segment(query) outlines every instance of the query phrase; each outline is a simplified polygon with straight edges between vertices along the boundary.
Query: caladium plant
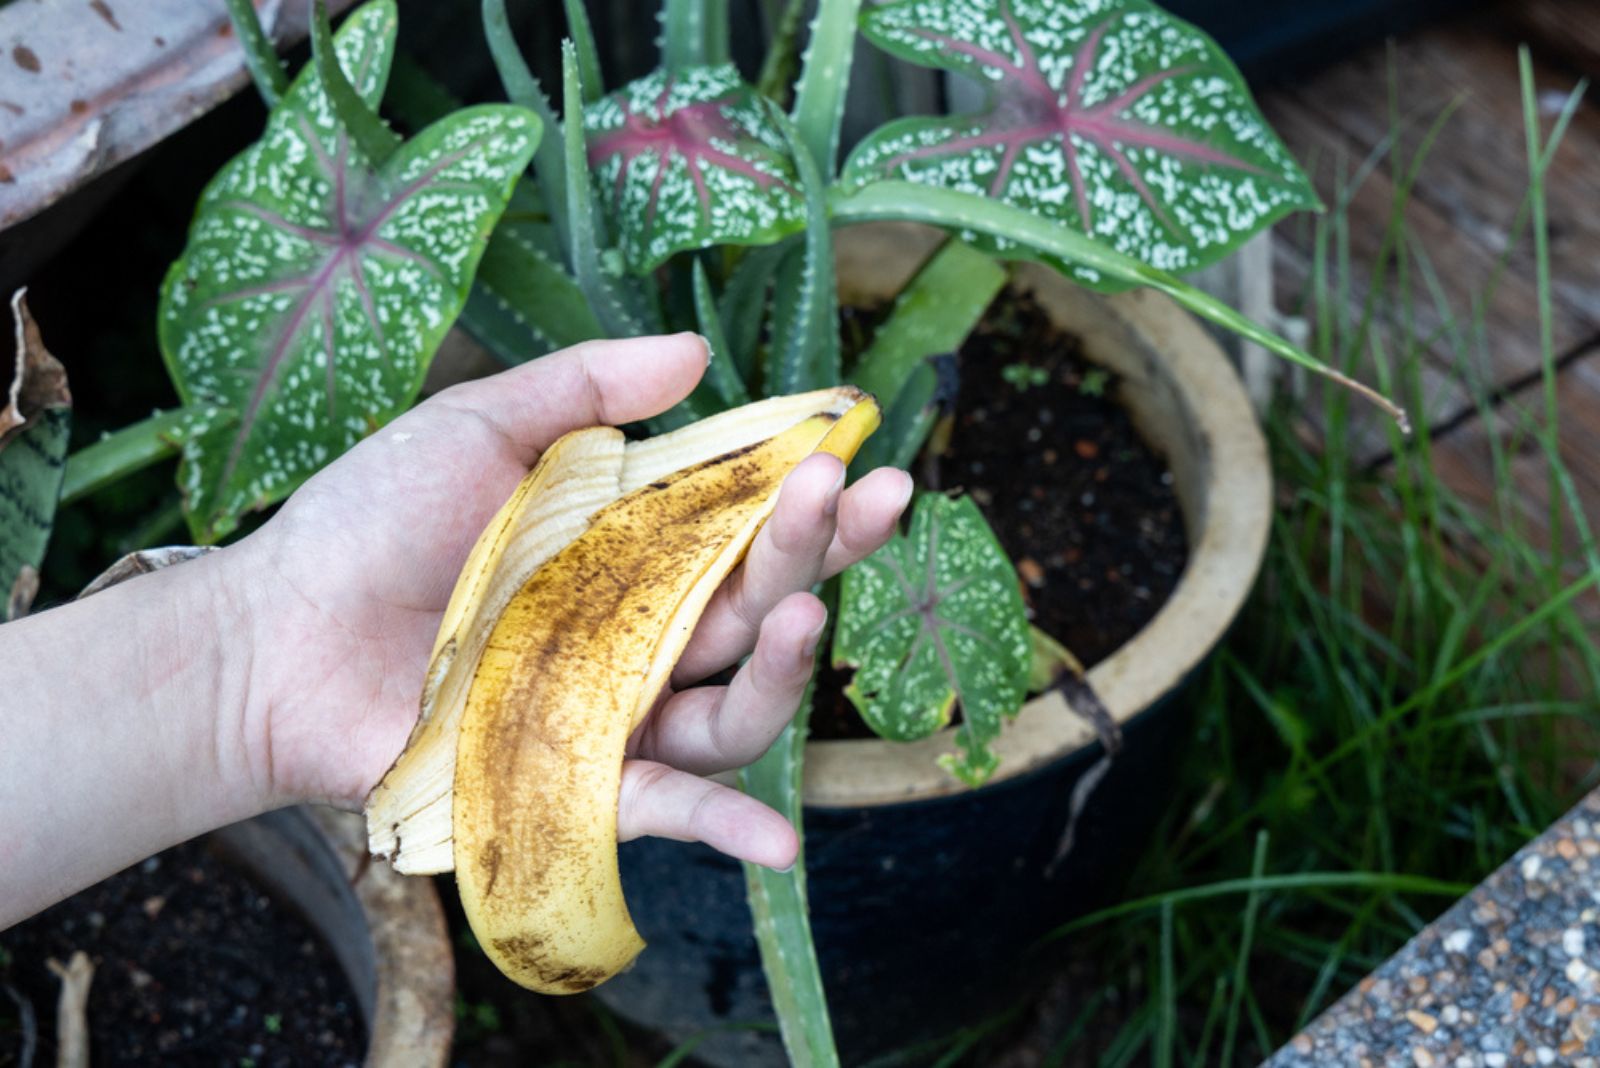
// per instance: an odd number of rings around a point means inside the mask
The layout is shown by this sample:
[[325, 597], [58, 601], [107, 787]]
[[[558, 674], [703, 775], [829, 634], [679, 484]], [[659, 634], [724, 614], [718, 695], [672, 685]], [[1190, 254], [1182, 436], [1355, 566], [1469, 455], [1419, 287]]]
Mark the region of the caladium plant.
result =
[[630, 266], [641, 273], [654, 269], [675, 253], [718, 245], [767, 244], [802, 228], [805, 204], [785, 141], [756, 89], [742, 82], [731, 63], [718, 66], [656, 71], [584, 109], [588, 162], [608, 201], [608, 210]]
[[[917, 456], [947, 399], [943, 373], [1005, 279], [1005, 259], [1036, 258], [1099, 290], [1145, 286], [1299, 364], [1341, 378], [1307, 354], [1176, 276], [1218, 260], [1285, 212], [1317, 205], [1304, 176], [1261, 117], [1232, 64], [1205, 35], [1144, 0], [884, 0], [817, 0], [809, 34], [800, 33], [803, 0], [790, 0], [754, 83], [730, 64], [727, 0], [663, 0], [663, 67], [608, 94], [582, 0], [563, 3], [572, 41], [562, 50], [560, 98], [552, 103], [517, 48], [503, 0], [482, 0], [486, 38], [512, 106], [460, 108], [412, 63], [401, 63], [400, 115], [422, 131], [403, 145], [375, 116], [393, 58], [394, 2], [374, 0], [346, 20], [330, 56], [323, 17], [314, 62], [290, 84], [261, 33], [240, 28], [271, 115], [265, 135], [212, 181], [164, 293], [159, 332], [183, 405], [85, 450], [67, 468], [69, 497], [181, 447], [187, 506], [198, 537], [223, 537], [245, 510], [271, 502], [410, 403], [436, 346], [455, 318], [506, 362], [585, 338], [698, 329], [713, 354], [702, 388], [646, 429], [668, 428], [756, 397], [856, 382], [876, 391], [888, 417], [867, 459], [905, 464]], [[870, 726], [886, 738], [918, 738], [962, 716], [950, 773], [976, 786], [997, 767], [991, 744], [1025, 698], [1033, 645], [1014, 572], [972, 500], [923, 494], [907, 533], [842, 578], [833, 659], [856, 673], [848, 691]], [[856, 362], [842, 361], [833, 268], [833, 228], [884, 218], [932, 224], [954, 236], [910, 281]], [[800, 1064], [837, 1064], [808, 931], [803, 860], [792, 874], [749, 871], [757, 934], [790, 1055]], [[892, 55], [975, 79], [991, 93], [977, 115], [903, 117], [866, 136], [836, 171], [843, 108], [857, 33]], [[798, 824], [805, 714], [741, 781]], [[254, 19], [249, 0], [228, 0], [236, 20]]]
[[[225, 535], [242, 512], [281, 498], [316, 470], [407, 407], [417, 394], [432, 354], [465, 301], [483, 244], [535, 149], [538, 119], [516, 107], [490, 105], [462, 110], [430, 127], [383, 159], [374, 159], [339, 112], [317, 69], [308, 66], [273, 108], [263, 137], [222, 169], [202, 194], [186, 251], [167, 274], [159, 316], [160, 340], [186, 415], [175, 432], [184, 452], [179, 478], [192, 528], [203, 541]], [[373, 0], [348, 18], [333, 45], [346, 76], [366, 107], [375, 107], [388, 77], [397, 19], [392, 0]]]
[[958, 701], [964, 717], [957, 734], [958, 753], [941, 758], [941, 764], [971, 786], [981, 785], [998, 766], [990, 745], [999, 736], [1003, 721], [1015, 715], [1026, 695], [1031, 654], [1029, 629], [1014, 569], [974, 502], [968, 497], [953, 499], [938, 493], [924, 493], [917, 500], [907, 536], [898, 536], [876, 554], [846, 572], [841, 585], [839, 625], [833, 648], [834, 666], [857, 669], [845, 693], [877, 733], [892, 740], [913, 741], [948, 726]]
[[[1318, 208], [1319, 201], [1301, 170], [1257, 110], [1235, 66], [1207, 36], [1143, 0], [1109, 3], [1086, 0], [898, 0], [872, 8], [862, 20], [863, 34], [894, 56], [971, 77], [989, 89], [990, 106], [980, 114], [901, 119], [888, 124], [856, 146], [843, 175], [851, 185], [889, 176], [993, 197], [1080, 231], [1147, 265], [1182, 272], [1217, 262], [1262, 227], [1291, 211]], [[1072, 273], [1096, 288], [1124, 288], [1128, 283], [1078, 263]], [[1017, 243], [991, 238], [999, 248], [1014, 249]]]

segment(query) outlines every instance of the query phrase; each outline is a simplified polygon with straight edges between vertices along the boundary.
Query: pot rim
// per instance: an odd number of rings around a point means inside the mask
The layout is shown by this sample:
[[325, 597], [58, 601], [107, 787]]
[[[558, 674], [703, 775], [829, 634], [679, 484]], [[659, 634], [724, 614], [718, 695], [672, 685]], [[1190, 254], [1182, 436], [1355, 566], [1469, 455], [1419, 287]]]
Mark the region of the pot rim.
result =
[[[1217, 645], [1247, 599], [1264, 556], [1271, 520], [1271, 473], [1266, 444], [1246, 392], [1231, 362], [1201, 325], [1164, 295], [1146, 289], [1094, 298], [1112, 327], [1159, 359], [1179, 398], [1187, 439], [1207, 455], [1195, 496], [1198, 507], [1184, 509], [1191, 553], [1172, 595], [1142, 630], [1089, 672], [1089, 680], [1118, 724], [1123, 724], [1177, 688]], [[807, 743], [803, 801], [810, 807], [864, 807], [930, 799], [971, 790], [937, 765], [938, 756], [955, 751], [955, 727], [911, 743], [878, 739], [814, 740]], [[1058, 692], [1030, 700], [993, 747], [1002, 762], [986, 786], [1008, 781], [1098, 742], [1092, 726], [1072, 712]], [[1036, 291], [1075, 286], [1055, 273], [1029, 265], [1018, 273]], [[1149, 388], [1125, 377], [1123, 389]]]

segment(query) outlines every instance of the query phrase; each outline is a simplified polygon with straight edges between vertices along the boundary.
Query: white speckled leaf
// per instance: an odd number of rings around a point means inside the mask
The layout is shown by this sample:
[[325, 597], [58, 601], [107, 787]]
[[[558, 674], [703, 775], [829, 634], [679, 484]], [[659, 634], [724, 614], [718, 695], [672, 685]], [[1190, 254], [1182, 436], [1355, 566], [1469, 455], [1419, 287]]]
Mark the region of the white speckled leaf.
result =
[[[170, 269], [162, 293], [159, 330], [163, 353], [186, 410], [180, 478], [192, 530], [203, 541], [228, 534], [241, 512], [272, 503], [411, 403], [439, 342], [463, 305], [485, 243], [538, 139], [538, 119], [518, 108], [498, 106], [466, 108], [427, 128], [374, 169], [337, 121], [313, 69], [308, 66], [273, 111], [262, 139], [225, 165], [203, 193], [183, 256]], [[342, 68], [362, 98], [375, 107], [388, 75], [396, 23], [393, 0], [374, 0], [348, 18], [334, 41]]]
[[[991, 88], [991, 107], [981, 114], [903, 119], [886, 125], [859, 145], [844, 168], [847, 183], [891, 176], [991, 196], [1074, 227], [1147, 264], [1172, 272], [1191, 271], [1221, 259], [1254, 233], [1290, 211], [1320, 206], [1306, 178], [1259, 112], [1235, 66], [1203, 32], [1141, 0], [892, 0], [863, 14], [862, 30], [875, 44], [909, 61], [965, 74]], [[1072, 268], [1082, 281], [1103, 289], [1124, 288], [1094, 271]], [[1009, 243], [985, 239], [985, 246], [1015, 252]]]
[[971, 786], [981, 785], [999, 763], [988, 746], [1023, 703], [1031, 660], [1029, 629], [1015, 571], [972, 500], [923, 492], [918, 498], [907, 536], [897, 536], [881, 550], [843, 574], [833, 657], [835, 666], [857, 669], [845, 692], [872, 730], [889, 740], [907, 741], [926, 736], [946, 726], [958, 701], [963, 715], [957, 755], [941, 758], [941, 765]]
[[661, 69], [586, 107], [584, 121], [590, 167], [603, 192], [602, 201], [631, 269], [644, 274], [677, 252], [725, 244], [767, 244], [804, 227], [804, 200], [792, 159], [758, 92], [741, 81], [732, 64], [667, 72]]

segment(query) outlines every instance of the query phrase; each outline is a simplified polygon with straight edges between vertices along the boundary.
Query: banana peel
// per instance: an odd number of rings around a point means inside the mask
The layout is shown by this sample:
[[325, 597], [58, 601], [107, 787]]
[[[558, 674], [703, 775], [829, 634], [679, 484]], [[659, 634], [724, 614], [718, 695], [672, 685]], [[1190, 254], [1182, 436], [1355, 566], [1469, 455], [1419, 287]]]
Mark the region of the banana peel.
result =
[[847, 463], [881, 420], [875, 400], [849, 386], [752, 403], [644, 442], [629, 443], [612, 427], [575, 431], [554, 443], [489, 524], [468, 557], [443, 618], [421, 695], [421, 716], [404, 752], [366, 802], [370, 850], [407, 874], [454, 872], [468, 919], [484, 951], [509, 978], [530, 989], [563, 995], [589, 989], [625, 968], [645, 946], [629, 917], [617, 869], [616, 815], [626, 741], [656, 703], [715, 590], [742, 558], [774, 506], [782, 478], [810, 454], [827, 451]]

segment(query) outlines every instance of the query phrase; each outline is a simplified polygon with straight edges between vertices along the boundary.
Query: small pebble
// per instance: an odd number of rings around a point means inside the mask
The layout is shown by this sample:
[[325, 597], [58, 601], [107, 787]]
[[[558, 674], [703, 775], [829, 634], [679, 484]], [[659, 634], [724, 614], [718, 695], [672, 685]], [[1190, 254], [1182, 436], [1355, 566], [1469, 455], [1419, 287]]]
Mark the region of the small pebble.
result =
[[1456, 953], [1464, 953], [1469, 949], [1473, 939], [1473, 931], [1469, 928], [1461, 928], [1448, 935], [1443, 941], [1443, 948], [1449, 952]]
[[1438, 1023], [1437, 1018], [1429, 1014], [1414, 1009], [1406, 1011], [1406, 1017], [1413, 1025], [1424, 1033], [1431, 1035], [1437, 1027]]
[[1567, 955], [1571, 957], [1581, 957], [1585, 950], [1585, 934], [1581, 928], [1573, 927], [1565, 930], [1562, 936], [1562, 946]]

